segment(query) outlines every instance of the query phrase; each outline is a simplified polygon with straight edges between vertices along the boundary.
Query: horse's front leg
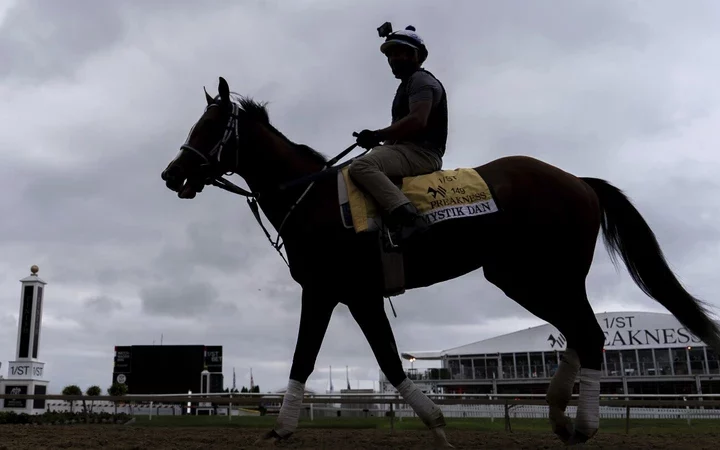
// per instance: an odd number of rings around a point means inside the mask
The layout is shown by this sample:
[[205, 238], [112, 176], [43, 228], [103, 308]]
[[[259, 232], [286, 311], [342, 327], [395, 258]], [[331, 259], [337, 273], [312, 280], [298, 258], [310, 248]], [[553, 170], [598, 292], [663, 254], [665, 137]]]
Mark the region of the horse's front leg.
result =
[[384, 301], [382, 295], [377, 297], [353, 301], [349, 306], [350, 312], [359, 325], [371, 348], [383, 373], [432, 433], [437, 447], [453, 447], [447, 440], [445, 433], [445, 420], [441, 409], [406, 376], [398, 352], [393, 332], [384, 309]]
[[273, 429], [256, 442], [256, 445], [265, 442], [273, 442], [290, 437], [294, 433], [297, 427], [301, 411], [306, 382], [312, 372], [332, 314], [337, 302], [330, 299], [329, 295], [310, 290], [304, 289], [302, 294], [301, 315], [297, 340], [288, 385], [276, 423]]

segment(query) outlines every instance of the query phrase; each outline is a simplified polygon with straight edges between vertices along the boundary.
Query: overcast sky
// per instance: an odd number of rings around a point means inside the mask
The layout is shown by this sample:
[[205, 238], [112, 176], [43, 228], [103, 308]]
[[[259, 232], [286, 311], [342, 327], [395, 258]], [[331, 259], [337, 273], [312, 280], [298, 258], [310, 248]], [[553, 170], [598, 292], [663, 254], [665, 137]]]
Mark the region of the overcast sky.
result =
[[[232, 90], [269, 102], [271, 121], [292, 139], [332, 156], [352, 143], [352, 131], [386, 126], [396, 83], [380, 51], [376, 28], [387, 19], [398, 29], [413, 23], [430, 48], [426, 67], [440, 77], [449, 94], [450, 134], [444, 167], [474, 166], [505, 155], [522, 154], [536, 157], [581, 176], [603, 177], [627, 192], [653, 227], [672, 265], [693, 293], [720, 306], [717, 261], [720, 256], [720, 161], [717, 133], [720, 114], [719, 2], [712, 1], [503, 1], [352, 1], [46, 0], [0, 0], [0, 358], [3, 376], [15, 355], [20, 282], [34, 263], [47, 283], [40, 354], [54, 393], [67, 384], [110, 386], [114, 345], [158, 344], [162, 332], [165, 344], [223, 345], [227, 386], [235, 366], [239, 385], [248, 385], [250, 366], [263, 391], [286, 386], [299, 320], [300, 290], [252, 217], [243, 198], [209, 187], [193, 201], [180, 201], [159, 177], [205, 106], [203, 87], [216, 94], [218, 76], [226, 77]], [[479, 272], [394, 299], [399, 318], [391, 318], [400, 351], [445, 349], [542, 323], [490, 285]], [[371, 387], [378, 376], [378, 365], [357, 326], [342, 305], [337, 308], [308, 387], [321, 391], [327, 388], [328, 366], [333, 366], [335, 388], [344, 387], [347, 364], [353, 386]], [[595, 312], [619, 310], [666, 311], [641, 293], [623, 270], [616, 274], [601, 244], [587, 284]]]

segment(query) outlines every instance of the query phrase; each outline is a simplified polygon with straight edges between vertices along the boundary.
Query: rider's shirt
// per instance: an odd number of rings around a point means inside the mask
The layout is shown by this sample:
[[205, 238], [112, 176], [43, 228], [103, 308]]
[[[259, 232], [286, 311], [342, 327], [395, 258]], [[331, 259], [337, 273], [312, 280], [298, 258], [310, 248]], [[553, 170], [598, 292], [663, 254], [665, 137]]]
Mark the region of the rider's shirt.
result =
[[404, 140], [414, 143], [435, 153], [440, 157], [444, 156], [448, 132], [448, 113], [446, 92], [441, 82], [425, 69], [419, 69], [399, 85], [392, 106], [392, 124], [409, 114], [411, 104], [421, 100], [432, 100], [433, 104], [426, 127], [420, 134], [413, 138]]

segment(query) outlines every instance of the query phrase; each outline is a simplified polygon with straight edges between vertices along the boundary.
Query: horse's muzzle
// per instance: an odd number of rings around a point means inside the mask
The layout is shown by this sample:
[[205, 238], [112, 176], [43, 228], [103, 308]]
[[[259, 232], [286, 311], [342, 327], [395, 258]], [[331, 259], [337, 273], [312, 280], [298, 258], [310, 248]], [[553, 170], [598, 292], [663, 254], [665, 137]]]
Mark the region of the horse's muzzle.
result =
[[167, 188], [178, 193], [178, 197], [184, 199], [191, 199], [195, 197], [197, 193], [202, 192], [205, 184], [198, 179], [189, 179], [178, 174], [177, 171], [166, 170], [162, 173], [161, 177], [165, 182]]
[[165, 169], [162, 173], [161, 177], [165, 182], [166, 187], [171, 190], [175, 192], [179, 192], [183, 185], [185, 181], [185, 177], [178, 176], [177, 172], [170, 169]]

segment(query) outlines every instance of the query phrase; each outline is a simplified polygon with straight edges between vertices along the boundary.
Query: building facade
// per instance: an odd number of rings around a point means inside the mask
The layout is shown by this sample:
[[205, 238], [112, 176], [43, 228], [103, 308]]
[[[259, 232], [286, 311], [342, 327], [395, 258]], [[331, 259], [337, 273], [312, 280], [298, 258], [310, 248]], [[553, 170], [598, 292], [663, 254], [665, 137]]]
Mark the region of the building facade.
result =
[[[603, 355], [601, 391], [605, 394], [616, 394], [620, 397], [625, 394], [685, 394], [720, 393], [720, 366], [717, 352], [707, 346], [691, 333], [670, 314], [638, 312], [597, 313], [596, 318], [606, 336]], [[559, 358], [566, 347], [565, 337], [552, 325], [545, 324], [454, 348], [440, 351], [403, 352], [402, 357], [407, 360], [434, 360], [440, 362], [440, 367], [426, 370], [409, 370], [407, 375], [428, 392], [449, 393], [544, 394], [551, 378], [557, 369]], [[381, 391], [394, 391], [381, 372]]]

